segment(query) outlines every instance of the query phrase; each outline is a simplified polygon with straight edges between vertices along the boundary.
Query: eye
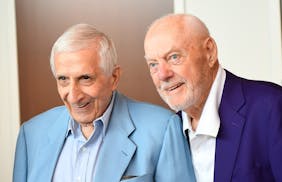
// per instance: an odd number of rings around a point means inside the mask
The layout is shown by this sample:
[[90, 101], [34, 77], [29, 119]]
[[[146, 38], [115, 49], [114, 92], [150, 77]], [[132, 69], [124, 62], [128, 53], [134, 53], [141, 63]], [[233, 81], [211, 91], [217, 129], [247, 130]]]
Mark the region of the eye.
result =
[[57, 80], [58, 85], [63, 86], [61, 87], [67, 86], [68, 82], [68, 78], [65, 76], [59, 76], [58, 75]]
[[153, 73], [157, 72], [158, 67], [158, 63], [156, 62], [149, 62], [148, 65], [150, 72]]
[[82, 77], [81, 75], [81, 79], [88, 80], [86, 79], [90, 79], [90, 76], [86, 75], [83, 75]]
[[64, 76], [58, 76], [58, 78], [56, 78], [60, 81], [61, 80], [66, 80], [66, 77]]
[[149, 68], [153, 68], [157, 66], [157, 63], [150, 63], [148, 64]]
[[178, 59], [178, 55], [177, 54], [173, 54], [171, 57], [171, 59]]
[[86, 85], [91, 85], [95, 82], [95, 78], [97, 78], [93, 75], [81, 75], [79, 78], [79, 82], [83, 85], [88, 86]]
[[171, 54], [168, 58], [168, 62], [171, 64], [180, 64], [181, 62], [181, 58], [179, 54], [175, 53], [173, 54]]

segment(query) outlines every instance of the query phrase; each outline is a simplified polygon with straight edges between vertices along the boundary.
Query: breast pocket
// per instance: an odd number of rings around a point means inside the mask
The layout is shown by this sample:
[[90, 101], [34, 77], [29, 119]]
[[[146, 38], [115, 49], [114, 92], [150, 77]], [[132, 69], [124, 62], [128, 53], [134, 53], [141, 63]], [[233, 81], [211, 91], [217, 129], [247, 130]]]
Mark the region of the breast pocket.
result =
[[138, 176], [123, 176], [121, 182], [154, 182], [153, 175], [151, 174], [144, 174], [146, 175]]

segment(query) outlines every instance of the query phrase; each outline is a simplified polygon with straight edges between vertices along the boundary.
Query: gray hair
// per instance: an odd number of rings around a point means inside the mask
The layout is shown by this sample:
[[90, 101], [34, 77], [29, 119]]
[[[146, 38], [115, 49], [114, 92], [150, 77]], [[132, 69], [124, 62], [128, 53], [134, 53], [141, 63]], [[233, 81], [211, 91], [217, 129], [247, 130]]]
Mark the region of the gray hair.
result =
[[110, 75], [117, 63], [117, 55], [114, 43], [107, 35], [101, 32], [92, 26], [87, 24], [78, 24], [71, 27], [64, 32], [56, 41], [53, 46], [51, 51], [50, 62], [51, 69], [54, 76], [55, 76], [56, 72], [55, 73], [54, 57], [56, 53], [65, 52], [80, 51], [78, 50], [86, 49], [94, 45], [99, 45], [100, 66], [103, 71], [108, 75]]

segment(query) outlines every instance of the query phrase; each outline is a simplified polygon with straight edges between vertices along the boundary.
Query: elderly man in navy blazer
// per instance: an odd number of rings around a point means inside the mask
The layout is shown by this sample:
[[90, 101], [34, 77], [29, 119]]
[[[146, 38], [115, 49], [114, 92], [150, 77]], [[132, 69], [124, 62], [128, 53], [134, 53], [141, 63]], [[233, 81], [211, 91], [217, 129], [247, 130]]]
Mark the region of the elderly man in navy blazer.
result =
[[223, 69], [218, 62], [217, 47], [215, 42], [204, 23], [195, 16], [186, 14], [175, 14], [163, 17], [155, 21], [150, 27], [146, 35], [144, 44], [145, 56], [153, 81], [160, 95], [168, 105], [179, 113], [183, 121], [183, 130], [187, 135], [192, 155], [193, 164], [197, 181], [204, 182], [214, 181], [221, 182], [237, 181], [242, 182], [261, 182], [282, 181], [282, 87], [275, 84], [261, 81], [252, 81], [238, 77]]
[[195, 181], [190, 154], [187, 142], [181, 133], [182, 126], [178, 116], [167, 110], [160, 107], [131, 100], [116, 91], [120, 74], [120, 68], [117, 64], [117, 57], [113, 43], [106, 35], [87, 24], [78, 24], [67, 30], [55, 43], [52, 49], [50, 62], [53, 73], [56, 79], [59, 94], [65, 105], [54, 108], [35, 117], [23, 124], [18, 137], [15, 160], [13, 182], [70, 182], [79, 181], [88, 182], [92, 181], [99, 182], [116, 182], [120, 181], [129, 182], [191, 182]]

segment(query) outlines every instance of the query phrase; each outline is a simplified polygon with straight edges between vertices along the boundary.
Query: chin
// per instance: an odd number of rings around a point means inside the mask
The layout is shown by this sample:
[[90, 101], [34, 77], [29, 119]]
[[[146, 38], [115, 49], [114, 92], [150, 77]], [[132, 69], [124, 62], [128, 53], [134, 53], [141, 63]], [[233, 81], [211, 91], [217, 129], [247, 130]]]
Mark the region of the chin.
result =
[[74, 120], [78, 123], [89, 123], [89, 120], [87, 118], [77, 117], [73, 117]]

